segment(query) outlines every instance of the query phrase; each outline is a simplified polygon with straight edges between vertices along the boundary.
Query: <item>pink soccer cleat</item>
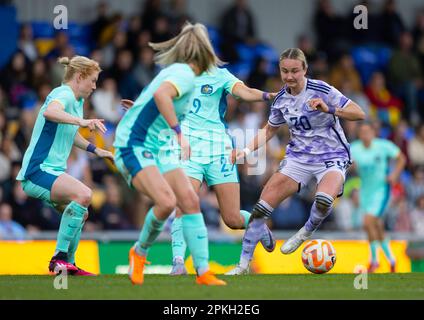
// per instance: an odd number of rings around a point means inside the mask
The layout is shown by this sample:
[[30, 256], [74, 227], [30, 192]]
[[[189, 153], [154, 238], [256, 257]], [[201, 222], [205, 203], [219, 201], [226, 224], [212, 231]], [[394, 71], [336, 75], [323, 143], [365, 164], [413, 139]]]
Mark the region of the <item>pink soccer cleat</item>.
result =
[[70, 274], [78, 271], [78, 268], [74, 265], [66, 261], [53, 258], [52, 258], [49, 264], [49, 271], [56, 274], [60, 274], [65, 270], [67, 274]]
[[379, 267], [379, 263], [375, 262], [371, 262], [368, 268], [368, 273], [374, 273]]
[[89, 272], [82, 269], [78, 267], [76, 267], [77, 269], [78, 270], [74, 272], [70, 272], [70, 275], [75, 276], [97, 276], [96, 274], [92, 273]]

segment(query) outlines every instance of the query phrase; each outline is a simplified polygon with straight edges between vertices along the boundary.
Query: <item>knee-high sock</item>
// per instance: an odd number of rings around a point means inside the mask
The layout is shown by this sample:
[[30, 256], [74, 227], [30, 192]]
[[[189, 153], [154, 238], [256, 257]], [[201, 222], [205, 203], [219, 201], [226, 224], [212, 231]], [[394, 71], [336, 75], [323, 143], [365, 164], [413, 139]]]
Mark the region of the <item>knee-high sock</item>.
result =
[[326, 217], [330, 215], [332, 211], [332, 207], [328, 208], [326, 212], [319, 211], [316, 205], [316, 201], [314, 201], [313, 205], [312, 205], [309, 218], [305, 225], [305, 229], [310, 232], [314, 232], [321, 224], [325, 219]]
[[371, 262], [374, 263], [378, 263], [378, 253], [379, 241], [375, 240], [370, 242], [371, 256]]
[[384, 239], [386, 240], [381, 241], [380, 245], [386, 257], [392, 265], [393, 264], [395, 263], [395, 257], [394, 257], [390, 248], [390, 240], [388, 239]]
[[184, 261], [186, 249], [187, 246], [184, 237], [182, 221], [182, 217], [176, 217], [172, 223], [171, 228], [172, 246], [172, 250], [173, 260], [174, 260], [178, 257], [182, 258]]
[[83, 221], [80, 228], [79, 229], [73, 240], [70, 243], [68, 251], [68, 262], [74, 264], [75, 262], [75, 254], [77, 250], [80, 240], [81, 235], [85, 221]]
[[193, 214], [184, 214], [182, 217], [183, 234], [188, 247], [192, 255], [195, 269], [198, 275], [202, 274], [209, 270], [209, 261], [208, 238], [207, 229], [204, 222], [203, 215], [200, 213]]
[[153, 211], [153, 206], [148, 212], [145, 219], [143, 227], [140, 234], [138, 242], [136, 244], [136, 252], [141, 255], [147, 256], [148, 250], [156, 239], [164, 227], [165, 220], [159, 220], [155, 215]]
[[242, 244], [242, 251], [240, 259], [240, 266], [245, 269], [247, 268], [249, 264], [252, 259], [254, 251], [256, 247], [262, 236], [265, 224], [265, 218], [254, 218], [250, 223], [247, 228], [243, 237]]
[[244, 229], [247, 229], [247, 227], [249, 223], [251, 215], [251, 213], [247, 211], [243, 210], [240, 210], [240, 214], [244, 219]]
[[58, 233], [57, 237], [56, 252], [63, 252], [68, 253], [69, 249], [70, 243], [73, 240], [80, 229], [83, 222], [84, 216], [87, 210], [87, 208], [81, 205], [76, 202], [72, 201], [65, 209], [62, 216]]

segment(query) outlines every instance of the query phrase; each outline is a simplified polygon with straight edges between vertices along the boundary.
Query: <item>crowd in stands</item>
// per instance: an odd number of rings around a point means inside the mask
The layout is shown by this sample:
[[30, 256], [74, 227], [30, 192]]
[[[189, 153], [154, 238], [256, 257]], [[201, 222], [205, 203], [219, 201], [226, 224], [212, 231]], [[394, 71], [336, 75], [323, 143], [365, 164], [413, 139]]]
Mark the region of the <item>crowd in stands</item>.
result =
[[[56, 61], [61, 56], [86, 55], [98, 61], [103, 69], [97, 84], [98, 88], [86, 102], [85, 118], [104, 118], [108, 129], [105, 135], [82, 129], [82, 134], [94, 144], [111, 150], [116, 126], [125, 111], [120, 104], [121, 98], [135, 99], [161, 69], [152, 61], [154, 53], [147, 43], [166, 40], [175, 35], [186, 20], [197, 21], [186, 13], [185, 0], [175, 0], [164, 3], [159, 0], [146, 0], [140, 11], [129, 17], [109, 10], [107, 3], [101, 1], [97, 7], [97, 18], [88, 25], [82, 26], [79, 35], [72, 34], [71, 30], [59, 30], [46, 37], [37, 29], [37, 22], [21, 23], [17, 50], [6, 65], [0, 68], [0, 237], [20, 237], [43, 230], [57, 230], [61, 218], [54, 210], [37, 200], [28, 198], [15, 178], [30, 138], [37, 114], [48, 93], [61, 83], [63, 69]], [[412, 29], [408, 29], [398, 11], [394, 0], [386, 0], [382, 9], [365, 0], [360, 2], [369, 8], [368, 30], [354, 30], [351, 11], [343, 16], [334, 11], [330, 0], [320, 0], [312, 17], [316, 39], [303, 35], [298, 35], [296, 46], [305, 51], [309, 64], [308, 77], [324, 80], [358, 103], [372, 120], [380, 137], [392, 140], [407, 155], [408, 163], [400, 181], [391, 189], [391, 200], [385, 218], [386, 228], [391, 231], [424, 233], [424, 7], [418, 12]], [[217, 26], [208, 26], [214, 46], [223, 60], [229, 62], [228, 68], [249, 86], [272, 92], [279, 91], [282, 87], [278, 67], [278, 53], [256, 36], [255, 16], [245, 0], [237, 0], [224, 10]], [[110, 230], [136, 230], [142, 225], [144, 214], [150, 206], [150, 200], [129, 190], [111, 162], [96, 158], [91, 154], [75, 149], [68, 161], [68, 172], [94, 190], [89, 219], [85, 225], [85, 231]], [[265, 152], [259, 153], [256, 163], [239, 164], [242, 209], [250, 210], [256, 202], [264, 184], [278, 166], [289, 138], [287, 127], [283, 127], [268, 144]], [[267, 121], [269, 111], [268, 102], [246, 104], [229, 96], [226, 119], [239, 147], [243, 147]], [[355, 173], [351, 171], [345, 184], [344, 196], [337, 200], [334, 212], [320, 228], [326, 230], [360, 230], [362, 218], [359, 211], [358, 194], [360, 182]], [[275, 208], [270, 224], [273, 229], [299, 229], [307, 219], [316, 185], [312, 184]], [[222, 228], [216, 196], [204, 185], [201, 191], [201, 203], [207, 225], [211, 228]], [[357, 139], [356, 122], [343, 122], [348, 141]]]

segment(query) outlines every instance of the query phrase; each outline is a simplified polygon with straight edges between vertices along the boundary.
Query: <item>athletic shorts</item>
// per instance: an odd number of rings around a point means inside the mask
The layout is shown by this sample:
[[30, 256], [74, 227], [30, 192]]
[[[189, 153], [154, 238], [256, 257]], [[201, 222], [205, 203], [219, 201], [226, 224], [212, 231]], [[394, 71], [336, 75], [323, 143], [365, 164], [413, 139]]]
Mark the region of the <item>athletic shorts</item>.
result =
[[[333, 171], [340, 172], [344, 181], [345, 179], [346, 171], [351, 163], [349, 160], [338, 160], [326, 161], [322, 163], [314, 164], [307, 164], [299, 162], [291, 158], [284, 158], [280, 163], [278, 171], [279, 172], [289, 177], [295, 181], [299, 184], [299, 192], [302, 187], [307, 185], [311, 179], [315, 179], [318, 185], [326, 174]], [[343, 193], [343, 185], [338, 196], [339, 198]]]
[[192, 159], [182, 162], [182, 166], [187, 176], [193, 178], [202, 182], [205, 180], [208, 186], [227, 183], [239, 183], [239, 179], [236, 165], [229, 163], [229, 156], [223, 156], [210, 158], [208, 161], [196, 161], [196, 159]]
[[361, 189], [360, 192], [360, 211], [364, 214], [370, 214], [376, 217], [380, 218], [382, 217], [387, 206], [389, 202], [390, 196], [390, 188], [388, 184], [386, 187], [378, 190], [372, 191]]
[[141, 146], [131, 146], [133, 147], [120, 148], [116, 148], [115, 157], [115, 163], [118, 169], [128, 183], [128, 185], [132, 187], [132, 179], [144, 168], [150, 166], [157, 166], [161, 174], [180, 168], [181, 168], [181, 163], [178, 153], [172, 150], [160, 151], [152, 151], [148, 148]]
[[52, 187], [54, 183], [61, 173], [53, 174], [40, 170], [39, 170], [29, 176], [28, 176], [26, 180], [22, 180], [21, 183], [23, 189], [26, 194], [30, 197], [42, 200], [46, 204], [52, 207], [56, 207], [57, 204], [51, 201], [51, 193]]

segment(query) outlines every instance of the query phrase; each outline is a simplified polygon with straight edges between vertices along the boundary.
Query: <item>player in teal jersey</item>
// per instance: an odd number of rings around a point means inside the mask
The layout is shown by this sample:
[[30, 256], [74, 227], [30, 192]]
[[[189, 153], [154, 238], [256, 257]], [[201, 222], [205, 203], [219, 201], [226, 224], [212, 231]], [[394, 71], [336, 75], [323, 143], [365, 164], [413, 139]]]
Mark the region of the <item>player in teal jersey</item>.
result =
[[101, 70], [97, 62], [81, 56], [76, 56], [69, 60], [66, 56], [58, 61], [65, 66], [65, 73], [62, 85], [54, 89], [47, 97], [37, 117], [29, 146], [24, 155], [22, 167], [17, 177], [21, 182], [23, 189], [28, 196], [40, 199], [62, 212], [55, 253], [49, 264], [49, 271], [57, 273], [64, 271], [72, 275], [94, 275], [75, 266], [75, 256], [84, 222], [88, 216], [87, 209], [91, 202], [92, 192], [87, 186], [66, 173], [67, 160], [73, 146], [95, 153], [97, 156], [113, 160], [113, 155], [108, 151], [98, 148], [91, 144], [77, 132], [79, 127], [87, 127], [92, 130], [97, 129], [104, 133], [106, 129], [101, 119], [83, 119], [83, 107], [84, 101], [96, 88], [96, 81]]
[[221, 64], [212, 47], [204, 25], [186, 23], [179, 35], [168, 41], [150, 45], [153, 49], [159, 51], [154, 58], [157, 63], [166, 66], [140, 95], [118, 125], [114, 144], [116, 148], [115, 161], [120, 171], [130, 185], [149, 196], [155, 204], [148, 212], [138, 240], [130, 250], [129, 257], [129, 276], [132, 283], [140, 285], [144, 282], [144, 267], [149, 249], [161, 231], [167, 218], [178, 205], [183, 211], [182, 227], [185, 240], [193, 256], [194, 265], [197, 273], [196, 283], [207, 285], [226, 285], [224, 281], [217, 279], [209, 270], [209, 261], [207, 230], [200, 209], [199, 199], [187, 177], [181, 167], [178, 150], [174, 142], [175, 137], [181, 149], [181, 158], [188, 158], [190, 154], [190, 147], [179, 125], [189, 110], [188, 102], [194, 87], [195, 76]]
[[[183, 163], [183, 168], [190, 179], [194, 189], [198, 194], [204, 179], [209, 187], [213, 186], [219, 205], [222, 217], [227, 226], [233, 229], [245, 229], [249, 221], [250, 213], [240, 209], [240, 191], [237, 166], [228, 162], [233, 148], [232, 139], [228, 133], [225, 118], [227, 103], [226, 96], [230, 94], [246, 101], [260, 101], [273, 99], [276, 94], [264, 92], [256, 89], [250, 88], [224, 68], [218, 68], [204, 73], [196, 79], [194, 92], [190, 100], [191, 110], [183, 122], [183, 133], [188, 137], [192, 152], [190, 159]], [[186, 246], [182, 232], [180, 210], [178, 210], [171, 227], [173, 260], [173, 267], [171, 274], [176, 275], [187, 274], [184, 262]], [[275, 241], [270, 230], [265, 228], [262, 243], [267, 251], [271, 252], [275, 247]]]
[[[385, 239], [384, 228], [382, 217], [390, 198], [390, 185], [392, 185], [398, 180], [406, 162], [405, 157], [398, 147], [390, 141], [384, 139], [376, 138], [374, 129], [370, 123], [365, 122], [359, 125], [359, 139], [351, 144], [351, 154], [357, 171], [361, 180], [360, 195], [360, 209], [364, 216], [363, 224], [368, 236], [371, 250], [371, 262], [368, 269], [369, 272], [373, 272], [378, 268], [379, 264], [377, 257], [377, 251], [379, 245], [390, 262], [391, 271], [395, 273], [395, 258], [391, 252], [388, 239]], [[395, 166], [391, 173], [389, 171], [390, 159], [395, 159]]]

